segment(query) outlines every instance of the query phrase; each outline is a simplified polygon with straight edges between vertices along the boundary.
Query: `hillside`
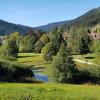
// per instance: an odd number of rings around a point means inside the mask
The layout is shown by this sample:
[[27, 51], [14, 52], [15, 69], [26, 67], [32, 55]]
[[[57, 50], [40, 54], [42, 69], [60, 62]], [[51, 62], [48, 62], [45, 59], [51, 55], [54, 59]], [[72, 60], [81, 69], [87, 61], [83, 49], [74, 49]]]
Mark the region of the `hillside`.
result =
[[67, 21], [58, 22], [54, 23], [50, 23], [50, 24], [38, 27], [36, 28], [38, 28], [45, 31], [49, 31], [49, 30], [58, 26], [62, 26], [62, 27], [64, 31], [69, 30], [71, 29], [69, 28], [73, 26], [74, 27], [79, 27], [77, 28], [82, 27], [92, 27], [99, 23], [100, 23], [100, 7], [98, 8], [96, 8], [91, 10], [79, 17], [73, 20]]
[[37, 29], [30, 27], [17, 24], [10, 23], [2, 20], [0, 20], [0, 35], [2, 35], [9, 34], [15, 32], [19, 32], [24, 35], [25, 34], [31, 31], [39, 31]]
[[52, 29], [56, 27], [61, 26], [65, 24], [71, 22], [69, 21], [63, 21], [59, 22], [49, 23], [49, 24], [37, 27], [36, 28], [40, 29], [47, 32], [51, 29]]

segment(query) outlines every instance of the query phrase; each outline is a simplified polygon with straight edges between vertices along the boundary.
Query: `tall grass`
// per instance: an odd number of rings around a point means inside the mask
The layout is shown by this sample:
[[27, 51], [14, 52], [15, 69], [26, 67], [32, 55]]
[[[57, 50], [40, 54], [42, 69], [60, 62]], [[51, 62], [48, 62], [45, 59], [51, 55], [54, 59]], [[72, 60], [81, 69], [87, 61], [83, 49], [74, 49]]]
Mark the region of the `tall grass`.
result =
[[33, 77], [33, 73], [29, 67], [30, 66], [22, 65], [24, 64], [19, 64], [15, 62], [6, 61], [4, 60], [0, 60], [0, 81], [9, 81], [7, 82], [12, 81], [16, 81], [20, 80], [21, 81], [27, 79], [25, 78], [29, 78]]

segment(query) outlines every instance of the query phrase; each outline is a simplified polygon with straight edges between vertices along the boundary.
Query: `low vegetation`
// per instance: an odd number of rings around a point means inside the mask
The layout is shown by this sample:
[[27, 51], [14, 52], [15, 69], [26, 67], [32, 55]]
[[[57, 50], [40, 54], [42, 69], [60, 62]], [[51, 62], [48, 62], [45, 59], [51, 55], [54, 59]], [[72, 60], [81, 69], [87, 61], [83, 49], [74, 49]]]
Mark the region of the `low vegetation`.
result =
[[44, 84], [18, 84], [14, 83], [16, 84], [8, 83], [10, 84], [6, 83], [0, 83], [0, 100], [99, 100], [100, 98], [100, 88], [99, 86], [83, 85], [77, 85], [61, 84], [50, 84], [52, 83]]
[[27, 79], [32, 79], [32, 78], [34, 75], [30, 68], [26, 65], [19, 64], [15, 62], [6, 61], [4, 60], [0, 60], [0, 81], [5, 82], [24, 82], [29, 80]]

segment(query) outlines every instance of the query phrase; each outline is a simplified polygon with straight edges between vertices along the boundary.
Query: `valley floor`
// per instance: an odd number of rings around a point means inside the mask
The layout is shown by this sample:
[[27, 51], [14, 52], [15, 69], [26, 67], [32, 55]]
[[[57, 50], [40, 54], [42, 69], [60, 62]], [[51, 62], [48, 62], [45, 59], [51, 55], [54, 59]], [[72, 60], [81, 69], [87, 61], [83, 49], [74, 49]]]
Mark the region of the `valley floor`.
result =
[[[100, 86], [96, 85], [86, 85], [88, 84], [83, 85], [79, 85], [63, 84], [56, 84], [48, 82], [49, 83], [34, 84], [14, 83], [0, 83], [0, 100], [100, 100]], [[50, 66], [51, 66], [50, 64], [46, 64], [43, 59], [42, 56], [42, 54], [34, 54], [30, 53], [24, 54], [26, 53], [21, 53], [20, 55], [19, 53], [18, 62], [20, 63], [29, 64], [27, 65], [32, 65], [33, 68], [42, 68], [43, 70], [43, 72], [41, 73], [47, 74], [47, 71]]]
[[28, 84], [12, 83], [0, 83], [0, 100], [100, 100], [100, 86], [96, 86], [82, 85], [77, 85], [61, 84], [50, 84], [52, 83], [44, 84]]

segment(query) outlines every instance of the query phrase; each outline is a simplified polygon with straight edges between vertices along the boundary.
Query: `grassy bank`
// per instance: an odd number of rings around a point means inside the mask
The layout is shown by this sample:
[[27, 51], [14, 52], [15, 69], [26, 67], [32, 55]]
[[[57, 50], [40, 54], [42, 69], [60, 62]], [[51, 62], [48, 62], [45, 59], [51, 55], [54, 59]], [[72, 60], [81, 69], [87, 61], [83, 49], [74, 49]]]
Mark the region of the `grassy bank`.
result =
[[99, 86], [95, 86], [81, 85], [73, 85], [57, 84], [53, 84], [47, 83], [49, 84], [16, 84], [8, 83], [10, 84], [6, 83], [0, 83], [0, 100], [100, 100], [100, 88]]
[[34, 68], [39, 69], [43, 69], [42, 73], [46, 73], [47, 75], [48, 71], [48, 68], [52, 65], [50, 64], [45, 63], [44, 58], [43, 60], [43, 55], [41, 54], [27, 53], [19, 53], [18, 56], [17, 60], [20, 64], [21, 63], [25, 64], [30, 65]]

